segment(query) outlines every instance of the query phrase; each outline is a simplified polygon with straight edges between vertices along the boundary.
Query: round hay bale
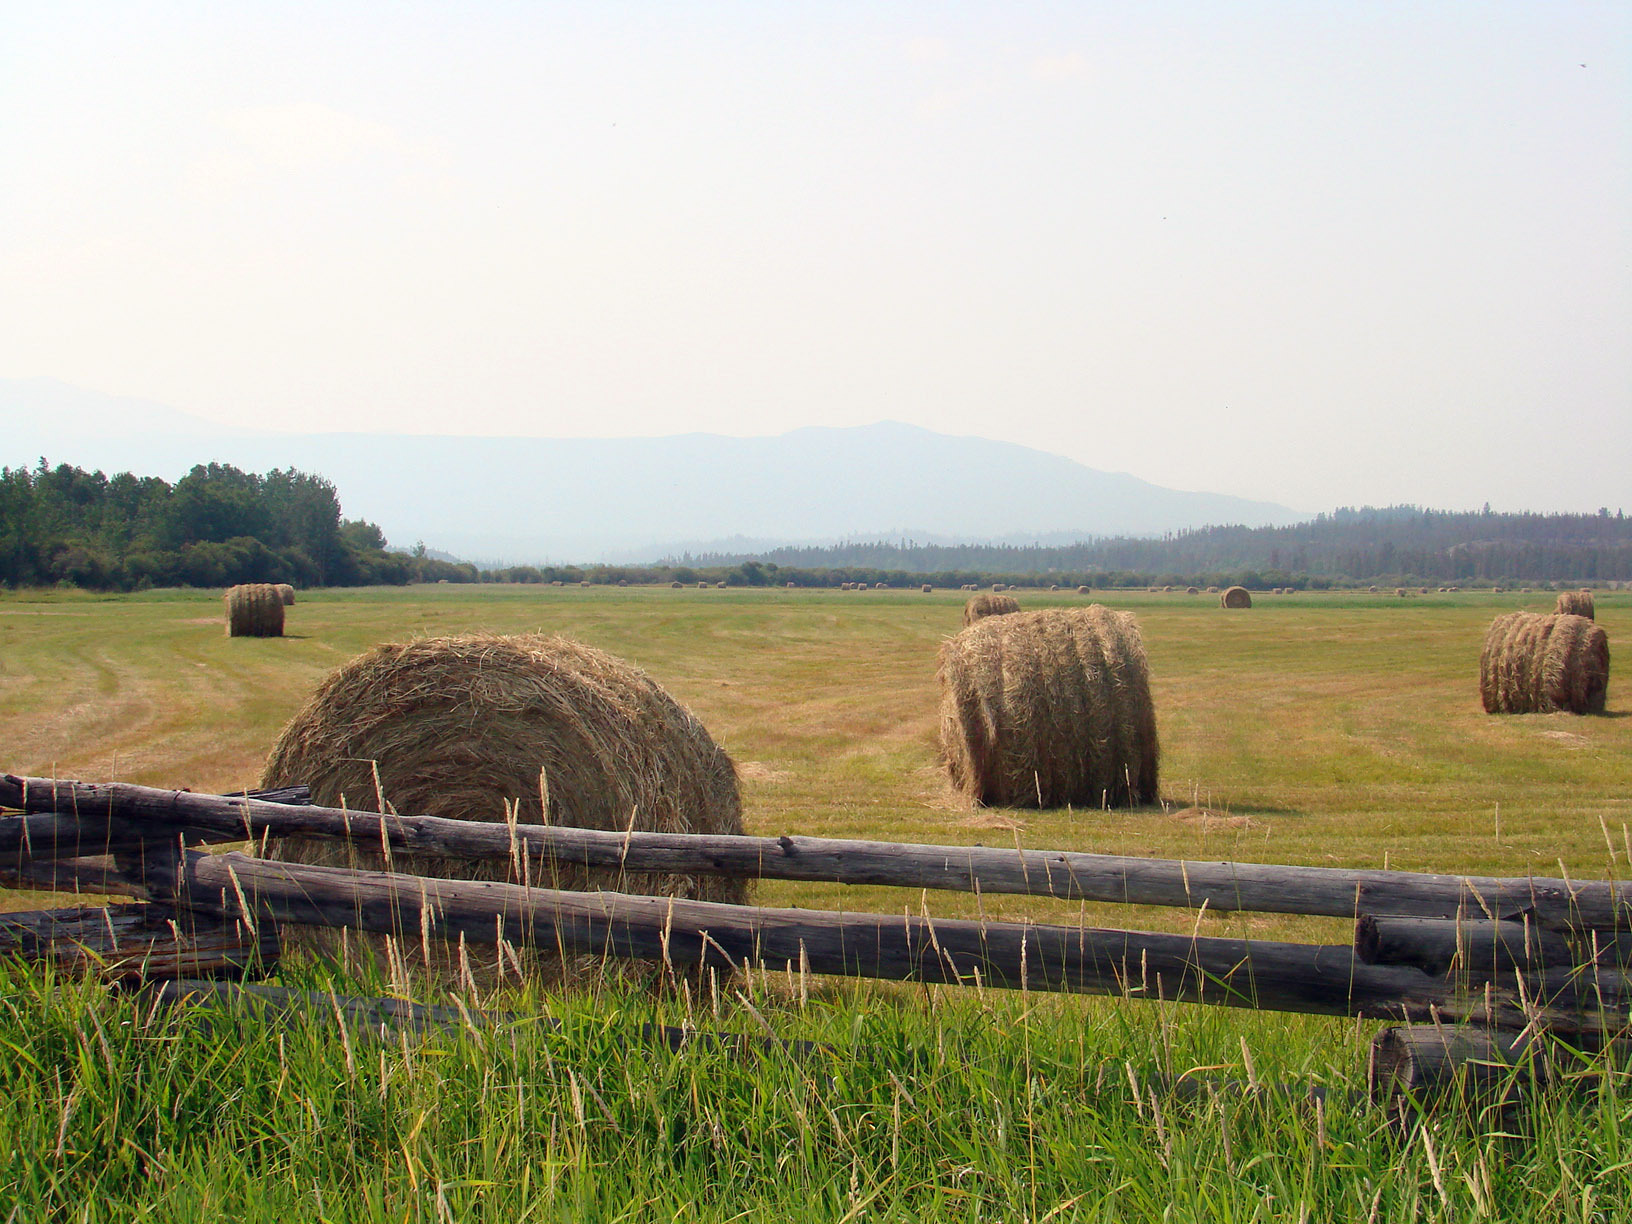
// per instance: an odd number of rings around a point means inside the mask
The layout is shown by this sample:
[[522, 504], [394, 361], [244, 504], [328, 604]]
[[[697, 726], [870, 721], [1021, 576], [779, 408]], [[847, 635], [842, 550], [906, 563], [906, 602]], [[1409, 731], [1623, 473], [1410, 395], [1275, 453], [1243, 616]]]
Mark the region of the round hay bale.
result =
[[1077, 593], [1081, 595], [1085, 595], [1090, 594], [1091, 587], [1084, 585], [1079, 585], [1076, 589]]
[[1407, 588], [1401, 587], [1396, 589], [1396, 595], [1402, 598], [1406, 597], [1408, 594]]
[[1581, 616], [1590, 619], [1595, 619], [1595, 603], [1592, 591], [1585, 589], [1577, 591], [1565, 591], [1558, 594], [1556, 601], [1555, 610], [1556, 614]]
[[281, 600], [285, 607], [292, 606], [296, 603], [295, 589], [291, 584], [275, 584]]
[[1378, 593], [1379, 588], [1375, 585], [1371, 585], [1368, 589], [1370, 594], [1371, 593], [1373, 594]]
[[1194, 586], [1191, 586], [1186, 588], [1186, 594], [1192, 596], [1198, 595], [1200, 593], [1198, 588]]
[[727, 587], [727, 583], [724, 581], [718, 581], [714, 584], [716, 589], [724, 589]]
[[563, 580], [552, 580], [550, 585], [553, 587], [563, 587], [564, 583]]
[[1251, 608], [1252, 604], [1250, 593], [1243, 586], [1232, 586], [1223, 591], [1220, 597], [1220, 606], [1227, 609], [1246, 609]]
[[671, 589], [679, 589], [683, 588], [683, 583], [677, 580], [673, 580], [670, 585]]
[[986, 618], [943, 643], [940, 653], [941, 749], [953, 785], [978, 804], [1051, 807], [1069, 804], [1105, 808], [1156, 802], [1159, 749], [1145, 653], [1134, 616], [1096, 604], [1081, 608], [1058, 608]]
[[1425, 595], [1430, 594], [1430, 589], [1425, 586], [1420, 588], [1420, 594]]
[[1492, 594], [1499, 594], [1504, 592], [1504, 588], [1500, 586], [1492, 586]]
[[1172, 585], [1164, 585], [1161, 589], [1162, 593], [1172, 593], [1173, 589]]
[[581, 580], [579, 584], [581, 588], [588, 588], [591, 584], [589, 580]]
[[[468, 635], [380, 645], [333, 672], [283, 730], [263, 771], [263, 786], [307, 784], [317, 804], [399, 812], [487, 822], [505, 821], [507, 803], [520, 823], [538, 824], [546, 822], [590, 828], [698, 833], [742, 833], [741, 810], [734, 764], [697, 719], [643, 672], [609, 654], [563, 637]], [[533, 863], [526, 877], [534, 884], [578, 890], [602, 889], [743, 903], [745, 882], [724, 877], [629, 873]], [[269, 849], [287, 861], [383, 869], [380, 851], [315, 839], [283, 839]], [[450, 878], [514, 880], [512, 863], [474, 863], [452, 856], [397, 853], [390, 864], [397, 871]], [[434, 963], [446, 967], [447, 949], [432, 949]], [[534, 962], [547, 973], [559, 969], [540, 955]], [[418, 947], [418, 932], [406, 932], [409, 947]]]
[[1215, 585], [1211, 585], [1206, 588], [1206, 592], [1210, 594], [1218, 594], [1220, 588]]
[[878, 582], [874, 584], [874, 589], [879, 590], [883, 590], [887, 589], [887, 584], [883, 582]]
[[226, 631], [228, 637], [278, 637], [284, 635], [284, 602], [275, 584], [243, 584], [229, 588], [224, 595]]
[[921, 593], [932, 593], [933, 589], [932, 585], [928, 583], [921, 584]]
[[787, 589], [795, 589], [796, 584], [792, 580], [785, 583]]
[[1540, 713], [1565, 711], [1577, 714], [1602, 713], [1605, 707], [1609, 668], [1608, 633], [1587, 617], [1567, 614], [1548, 615], [1517, 611], [1494, 619], [1487, 633], [1480, 664], [1480, 694], [1486, 713]]
[[989, 589], [994, 593], [1001, 593], [1007, 589], [1003, 583], [993, 583]]
[[699, 580], [697, 584], [698, 589], [707, 589], [709, 585], [707, 581], [703, 580]]
[[1020, 605], [1011, 595], [980, 592], [966, 602], [963, 617], [963, 623], [966, 628], [982, 619], [989, 617], [1014, 614], [1020, 611]]

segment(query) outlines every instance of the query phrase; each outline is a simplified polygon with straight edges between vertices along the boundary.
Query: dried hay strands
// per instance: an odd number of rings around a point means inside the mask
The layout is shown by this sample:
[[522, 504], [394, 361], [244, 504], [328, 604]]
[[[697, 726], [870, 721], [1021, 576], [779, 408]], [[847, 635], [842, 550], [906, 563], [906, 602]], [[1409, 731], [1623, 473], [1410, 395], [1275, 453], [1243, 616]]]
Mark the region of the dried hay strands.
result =
[[276, 584], [282, 603], [286, 606], [293, 606], [296, 602], [295, 588], [290, 584]]
[[966, 602], [963, 615], [963, 623], [966, 628], [984, 618], [1012, 614], [1020, 611], [1020, 606], [1014, 597], [1004, 594], [996, 594], [980, 592]]
[[277, 586], [270, 584], [242, 584], [230, 588], [225, 592], [226, 632], [229, 637], [282, 637], [284, 629], [284, 603]]
[[1595, 620], [1595, 603], [1593, 593], [1589, 590], [1584, 588], [1578, 591], [1565, 591], [1558, 594], [1554, 611], [1561, 615], [1573, 615]]
[[1220, 597], [1220, 606], [1227, 609], [1248, 609], [1252, 607], [1252, 602], [1250, 594], [1244, 587], [1236, 585], [1230, 587], [1223, 591]]
[[940, 654], [942, 754], [953, 784], [977, 803], [1020, 806], [1130, 806], [1156, 801], [1159, 751], [1144, 648], [1134, 616], [1095, 604], [1084, 608], [1044, 610], [986, 618], [943, 643]]
[[[467, 635], [380, 645], [333, 672], [283, 731], [265, 767], [264, 778], [306, 782], [317, 805], [380, 808], [467, 820], [570, 825], [587, 828], [741, 834], [741, 810], [735, 766], [697, 719], [643, 672], [609, 654], [563, 637]], [[512, 880], [569, 889], [595, 888], [742, 903], [748, 894], [743, 880], [668, 874], [637, 874], [528, 863], [477, 864], [454, 856], [398, 854], [389, 863], [379, 850], [293, 837], [271, 845], [273, 854], [288, 861], [394, 870], [454, 878]]]
[[1586, 617], [1571, 615], [1547, 615], [1518, 611], [1495, 618], [1487, 633], [1480, 664], [1480, 694], [1486, 713], [1538, 713], [1566, 711], [1577, 714], [1602, 713], [1605, 707], [1609, 670], [1608, 634]]

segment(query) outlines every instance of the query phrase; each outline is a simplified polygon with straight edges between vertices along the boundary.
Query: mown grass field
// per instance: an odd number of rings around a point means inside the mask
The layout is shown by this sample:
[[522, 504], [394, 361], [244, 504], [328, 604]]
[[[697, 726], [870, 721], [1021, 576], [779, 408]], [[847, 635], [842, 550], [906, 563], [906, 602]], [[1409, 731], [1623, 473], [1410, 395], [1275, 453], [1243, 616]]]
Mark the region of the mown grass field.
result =
[[[504, 1009], [560, 1017], [559, 1032], [521, 1021], [489, 1034], [357, 1044], [324, 1023], [154, 1019], [90, 990], [14, 972], [3, 985], [1, 1118], [14, 1137], [0, 1172], [0, 1219], [15, 1200], [20, 1218], [156, 1218], [829, 1219], [1612, 1219], [1632, 1217], [1625, 1077], [1607, 1062], [1590, 1087], [1559, 1085], [1517, 1113], [1440, 1109], [1404, 1140], [1383, 1114], [1345, 1096], [1361, 1085], [1371, 1024], [1138, 1003], [837, 983], [807, 993], [782, 980], [744, 982], [705, 1000], [615, 994], [496, 1000]], [[221, 790], [253, 784], [275, 733], [327, 671], [378, 641], [464, 631], [562, 631], [637, 662], [696, 712], [742, 766], [748, 830], [1494, 874], [1632, 875], [1632, 701], [1612, 671], [1607, 717], [1487, 717], [1477, 701], [1478, 654], [1491, 617], [1512, 608], [1551, 609], [1550, 594], [1262, 595], [1250, 611], [1225, 612], [1207, 595], [1125, 593], [1099, 597], [1138, 614], [1149, 654], [1163, 751], [1163, 806], [1135, 811], [969, 812], [948, 793], [936, 765], [936, 645], [960, 625], [958, 593], [439, 586], [301, 594], [282, 640], [226, 639], [217, 595], [173, 591], [107, 599], [66, 592], [8, 594], [0, 602], [0, 729], [7, 771]], [[648, 1049], [635, 1034], [652, 1019], [827, 1043], [807, 1060]], [[1324, 1109], [1270, 1099], [1175, 1102], [1150, 1086], [1200, 1067], [1218, 1075], [1324, 1085], [1336, 1095]], [[973, 915], [974, 898], [768, 882], [762, 903]], [[1190, 931], [1195, 914], [986, 897], [986, 915]], [[1344, 940], [1343, 923], [1264, 916], [1202, 916], [1204, 932]], [[1632, 594], [1598, 596], [1613, 655], [1632, 635]], [[1020, 593], [1025, 607], [1084, 602], [1079, 595]], [[289, 969], [296, 983], [333, 982], [326, 966]], [[47, 899], [13, 893], [7, 908], [33, 908]]]

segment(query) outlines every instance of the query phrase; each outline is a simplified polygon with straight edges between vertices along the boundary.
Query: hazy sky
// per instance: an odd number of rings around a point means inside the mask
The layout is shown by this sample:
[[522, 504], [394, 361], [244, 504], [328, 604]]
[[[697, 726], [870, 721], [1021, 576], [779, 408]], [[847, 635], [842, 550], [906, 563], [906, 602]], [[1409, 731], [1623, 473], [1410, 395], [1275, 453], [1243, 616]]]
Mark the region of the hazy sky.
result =
[[86, 4], [8, 0], [0, 6], [0, 377], [46, 377], [241, 424], [302, 430], [553, 435], [754, 434], [891, 419], [1025, 443], [1168, 485], [1256, 496], [1311, 510], [1365, 502], [1550, 509], [1632, 506], [1632, 5], [1614, 3], [1094, 3], [1028, 4], [550, 3]]

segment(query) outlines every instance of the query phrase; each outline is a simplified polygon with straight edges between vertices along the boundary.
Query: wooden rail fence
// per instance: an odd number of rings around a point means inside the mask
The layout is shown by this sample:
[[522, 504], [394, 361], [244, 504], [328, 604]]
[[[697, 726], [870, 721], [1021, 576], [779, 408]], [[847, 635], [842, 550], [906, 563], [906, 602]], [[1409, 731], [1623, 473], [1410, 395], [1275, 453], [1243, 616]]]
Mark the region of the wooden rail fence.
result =
[[[570, 827], [468, 822], [312, 807], [302, 789], [226, 796], [1, 775], [0, 883], [32, 888], [108, 892], [141, 898], [145, 906], [0, 918], [0, 953], [103, 965], [110, 975], [150, 979], [236, 976], [276, 962], [278, 925], [291, 923], [383, 932], [413, 943], [435, 939], [534, 946], [557, 952], [655, 960], [685, 970], [761, 966], [793, 972], [1095, 994], [1384, 1019], [1415, 1027], [1385, 1031], [1374, 1048], [1372, 1075], [1393, 1087], [1419, 1086], [1472, 1059], [1510, 1060], [1540, 1032], [1592, 1049], [1625, 1028], [1632, 1017], [1632, 883], [1538, 878], [1494, 878], [1237, 863], [1160, 860], [1070, 852], [832, 840], [605, 832]], [[1343, 917], [1356, 924], [1351, 944], [1322, 945], [1058, 925], [740, 906], [611, 892], [569, 892], [547, 886], [559, 869], [578, 866], [1044, 896], [1072, 900]], [[288, 836], [338, 838], [383, 852], [428, 852], [510, 864], [513, 883], [459, 881], [278, 862], [240, 851], [201, 853], [194, 847]], [[1451, 1026], [1464, 1021], [1490, 1033], [1479, 1039]]]

